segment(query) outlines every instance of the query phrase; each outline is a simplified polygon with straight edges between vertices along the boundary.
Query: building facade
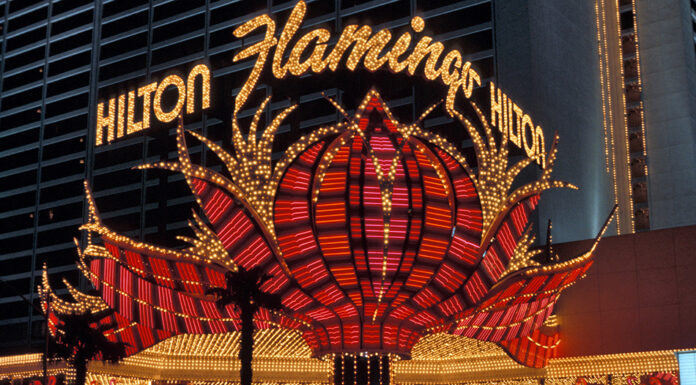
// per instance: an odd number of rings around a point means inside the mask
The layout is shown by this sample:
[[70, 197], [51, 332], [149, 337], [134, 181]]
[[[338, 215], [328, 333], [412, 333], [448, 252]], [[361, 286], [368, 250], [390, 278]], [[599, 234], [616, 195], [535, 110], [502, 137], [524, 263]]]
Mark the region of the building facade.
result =
[[597, 8], [598, 49], [600, 64], [605, 139], [608, 150], [606, 154], [607, 169], [611, 174], [615, 202], [625, 208], [619, 218], [619, 233], [626, 233], [694, 224], [692, 212], [696, 204], [694, 196], [694, 160], [695, 100], [693, 89], [695, 72], [694, 37], [695, 3], [687, 1], [618, 1], [598, 1]]
[[[83, 193], [84, 179], [92, 186], [103, 219], [118, 232], [144, 241], [174, 247], [182, 245], [171, 234], [187, 235], [187, 221], [195, 204], [182, 177], [159, 171], [131, 169], [143, 163], [176, 158], [175, 129], [154, 124], [149, 131], [124, 138], [106, 146], [96, 146], [94, 131], [98, 103], [173, 73], [188, 73], [193, 62], [209, 64], [216, 87], [209, 110], [185, 123], [215, 141], [231, 142], [230, 111], [224, 107], [237, 94], [253, 63], [233, 63], [232, 58], [248, 41], [235, 38], [231, 31], [252, 17], [269, 11], [280, 24], [286, 20], [295, 2], [217, 1], [63, 1], [1, 1], [3, 38], [0, 74], [0, 238], [3, 244], [0, 259], [0, 346], [21, 351], [43, 343], [43, 317], [21, 299], [20, 294], [36, 305], [41, 266], [46, 263], [50, 273], [86, 287], [75, 267], [75, 236], [81, 241], [79, 226], [87, 221], [88, 212]], [[333, 1], [312, 2], [302, 28], [324, 27], [339, 32], [347, 24], [368, 22], [377, 28], [405, 29], [414, 15], [424, 18], [427, 34], [460, 50], [481, 75], [484, 86], [492, 79], [526, 110], [532, 111], [548, 136], [557, 129], [561, 137], [561, 152], [554, 177], [582, 186], [580, 192], [558, 191], [546, 193], [539, 211], [540, 239], [545, 239], [544, 225], [549, 217], [563, 232], [553, 234], [556, 242], [593, 238], [613, 204], [620, 204], [616, 234], [694, 224], [696, 201], [696, 136], [694, 1], [627, 1], [566, 4], [542, 1]], [[266, 120], [296, 102], [301, 109], [278, 129], [274, 157], [305, 133], [337, 120], [338, 113], [321, 95], [328, 95], [351, 111], [370, 87], [377, 87], [396, 115], [413, 122], [441, 90], [426, 82], [364, 71], [352, 75], [340, 72], [280, 81], [264, 74], [258, 89], [274, 97], [267, 109]], [[471, 151], [472, 143], [468, 135], [439, 108], [424, 121], [424, 127]], [[189, 149], [203, 166], [219, 170], [223, 166], [202, 145]], [[241, 110], [240, 118], [250, 122], [254, 110]]]

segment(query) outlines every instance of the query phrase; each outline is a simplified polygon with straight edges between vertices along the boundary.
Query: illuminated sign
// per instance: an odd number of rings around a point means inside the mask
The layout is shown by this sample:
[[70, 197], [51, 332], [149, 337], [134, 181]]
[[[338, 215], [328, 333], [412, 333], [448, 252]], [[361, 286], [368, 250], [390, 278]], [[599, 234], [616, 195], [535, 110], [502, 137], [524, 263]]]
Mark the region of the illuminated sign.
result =
[[[250, 75], [236, 99], [235, 112], [246, 102], [249, 93], [253, 90], [261, 72], [270, 54], [270, 49], [276, 46], [272, 61], [272, 74], [279, 79], [285, 78], [288, 72], [295, 76], [300, 76], [308, 72], [322, 73], [327, 67], [334, 72], [352, 44], [353, 47], [346, 59], [346, 67], [353, 72], [362, 60], [366, 69], [373, 72], [387, 65], [394, 74], [406, 71], [410, 76], [414, 75], [420, 64], [425, 60], [423, 73], [428, 80], [439, 80], [448, 87], [447, 98], [447, 108], [451, 111], [457, 93], [460, 89], [466, 98], [470, 97], [475, 86], [481, 86], [480, 76], [471, 66], [470, 62], [463, 63], [463, 56], [458, 50], [452, 50], [447, 53], [439, 66], [437, 66], [445, 46], [439, 42], [433, 42], [432, 37], [424, 36], [418, 41], [410, 54], [401, 60], [411, 45], [412, 37], [411, 33], [405, 32], [399, 37], [389, 51], [383, 52], [392, 39], [392, 33], [385, 28], [372, 35], [372, 27], [366, 25], [360, 26], [352, 24], [345, 27], [332, 51], [326, 56], [327, 43], [331, 37], [331, 32], [323, 28], [312, 30], [303, 35], [290, 50], [290, 54], [285, 64], [282, 63], [288, 44], [302, 24], [306, 10], [306, 5], [302, 0], [295, 6], [278, 40], [275, 36], [276, 23], [267, 15], [261, 15], [243, 24], [233, 32], [236, 37], [241, 38], [262, 27], [266, 28], [265, 36], [263, 40], [241, 51], [233, 58], [234, 62], [257, 55], [257, 59]], [[414, 17], [410, 24], [413, 31], [419, 33], [423, 31], [425, 23], [421, 17]], [[314, 45], [310, 55], [306, 60], [300, 61], [310, 45]]]
[[[210, 105], [210, 69], [204, 64], [200, 64], [193, 67], [189, 73], [185, 82], [180, 76], [173, 74], [166, 77], [161, 81], [148, 84], [137, 89], [137, 98], [141, 98], [142, 116], [141, 121], [135, 121], [136, 89], [107, 100], [105, 113], [105, 102], [100, 102], [97, 107], [96, 137], [95, 146], [104, 144], [104, 134], [107, 138], [106, 143], [111, 142], [116, 139], [149, 128], [151, 123], [151, 112], [154, 112], [155, 118], [162, 123], [169, 123], [182, 113], [185, 105], [187, 115], [195, 112], [195, 86], [197, 78], [200, 78], [201, 101], [201, 109], [207, 109]], [[164, 111], [162, 104], [162, 99], [166, 89], [172, 85], [177, 91], [177, 100], [172, 110]]]
[[[185, 130], [183, 115], [195, 113], [199, 88], [202, 111], [210, 106], [210, 68], [200, 63], [184, 78], [174, 74], [100, 103], [97, 116], [97, 144], [150, 128], [151, 115], [164, 124], [178, 118], [176, 139], [177, 159], [138, 166], [139, 170], [156, 168], [182, 173], [206, 219], [194, 213], [190, 222], [195, 238], [179, 237], [191, 246], [184, 249], [173, 249], [134, 240], [112, 230], [102, 222], [88, 186], [89, 221], [80, 228], [88, 232], [86, 248], [78, 245], [78, 266], [100, 295], [90, 296], [68, 287], [74, 301], [61, 299], [50, 289], [46, 269], [40, 293], [54, 333], [65, 314], [113, 309], [99, 324], [115, 324], [111, 339], [126, 342], [129, 356], [177, 334], [216, 334], [279, 326], [301, 336], [314, 357], [330, 357], [338, 369], [347, 357], [368, 354], [408, 358], [415, 343], [428, 334], [448, 333], [499, 344], [517, 363], [541, 368], [555, 355], [559, 340], [552, 312], [560, 293], [587, 273], [597, 245], [609, 223], [611, 214], [590, 249], [569, 259], [535, 248], [530, 223], [543, 190], [576, 186], [551, 179], [558, 135], [546, 153], [543, 133], [527, 113], [491, 82], [489, 115], [471, 97], [482, 80], [459, 50], [448, 50], [428, 36], [414, 37], [426, 27], [422, 17], [412, 18], [409, 30], [393, 40], [389, 29], [375, 32], [367, 25], [347, 25], [335, 39], [336, 44], [328, 51], [332, 33], [319, 27], [295, 39], [306, 12], [306, 3], [299, 1], [277, 37], [275, 22], [265, 13], [242, 24], [232, 32], [238, 38], [256, 39], [233, 56], [233, 63], [254, 57], [252, 68], [235, 99], [231, 124], [231, 152], [197, 132]], [[259, 125], [271, 97], [262, 100], [244, 130], [237, 115], [248, 100], [267, 64], [275, 79], [337, 70], [342, 61], [351, 72], [361, 63], [369, 72], [384, 68], [413, 77], [421, 67], [425, 78], [447, 85], [444, 109], [466, 129], [475, 150], [475, 168], [454, 144], [422, 127], [423, 120], [439, 103], [432, 105], [415, 122], [398, 121], [376, 89], [370, 89], [351, 114], [335, 101], [327, 98], [343, 117], [334, 124], [319, 127], [290, 144], [278, 160], [272, 160], [273, 142], [279, 125], [298, 106], [292, 104]], [[258, 308], [240, 307], [227, 300], [237, 276], [253, 270], [265, 276], [258, 290], [273, 294], [283, 309], [255, 302]], [[224, 174], [193, 162], [186, 139], [189, 134], [218, 157], [228, 172]], [[518, 174], [535, 160], [544, 168], [535, 181], [513, 187]], [[523, 149], [529, 158], [510, 164], [509, 142]], [[174, 88], [178, 94], [175, 103], [163, 102], [163, 95]], [[464, 115], [454, 101], [460, 94], [469, 108]], [[142, 104], [142, 119], [136, 122], [136, 103]]]
[[[327, 53], [328, 43], [332, 36], [328, 29], [320, 28], [308, 31], [292, 45], [290, 44], [304, 21], [307, 5], [301, 0], [293, 9], [279, 36], [276, 38], [276, 23], [269, 15], [263, 14], [243, 23], [232, 32], [236, 38], [243, 38], [265, 27], [263, 39], [243, 49], [233, 57], [233, 63], [256, 56], [253, 68], [235, 99], [234, 116], [240, 111], [255, 88], [263, 69], [270, 60], [272, 75], [278, 79], [285, 79], [289, 74], [298, 77], [311, 72], [317, 74], [327, 70], [336, 71], [343, 60], [347, 69], [353, 72], [361, 62], [366, 70], [373, 72], [387, 67], [392, 73], [405, 73], [413, 77], [424, 62], [423, 75], [427, 80], [438, 81], [447, 87], [445, 107], [450, 116], [457, 117], [454, 105], [457, 94], [469, 99], [475, 88], [481, 86], [481, 78], [461, 52], [453, 49], [444, 54], [445, 48], [441, 42], [434, 42], [431, 36], [423, 36], [413, 45], [414, 37], [411, 32], [403, 32], [385, 52], [386, 47], [392, 42], [392, 32], [385, 28], [374, 33], [370, 26], [352, 24], [344, 27], [331, 51]], [[202, 110], [210, 108], [210, 68], [201, 63], [192, 69], [185, 81], [177, 75], [169, 75], [160, 82], [151, 83], [97, 104], [96, 146], [108, 143], [118, 138], [149, 128], [152, 109], [157, 120], [163, 123], [171, 122], [186, 108], [186, 114], [194, 114], [195, 82], [198, 76], [202, 81]], [[502, 136], [525, 151], [526, 155], [544, 167], [545, 140], [541, 127], [534, 125], [529, 115], [491, 83], [491, 124], [497, 128]], [[163, 111], [162, 96], [168, 87], [176, 88], [178, 95], [176, 105], [169, 111]], [[414, 17], [410, 22], [410, 29], [417, 34], [425, 29], [425, 21], [420, 17]], [[140, 98], [143, 113], [141, 121], [135, 121], [136, 98]]]
[[527, 156], [535, 160], [544, 168], [545, 166], [543, 154], [545, 148], [545, 144], [543, 130], [539, 125], [535, 127], [530, 116], [527, 114], [504, 93], [500, 89], [496, 89], [495, 85], [492, 81], [490, 84], [490, 101], [491, 105], [490, 114], [490, 123], [497, 128], [500, 133], [518, 147], [523, 148]]

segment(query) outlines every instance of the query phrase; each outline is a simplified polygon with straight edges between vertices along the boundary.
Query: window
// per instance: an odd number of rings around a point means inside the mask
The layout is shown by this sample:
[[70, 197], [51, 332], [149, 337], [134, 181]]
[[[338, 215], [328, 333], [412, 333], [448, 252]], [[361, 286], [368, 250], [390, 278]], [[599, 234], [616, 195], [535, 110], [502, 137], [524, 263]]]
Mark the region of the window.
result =
[[689, 351], [687, 352], [680, 352], [676, 353], [678, 361], [679, 367], [679, 381], [681, 385], [696, 385], [696, 351]]

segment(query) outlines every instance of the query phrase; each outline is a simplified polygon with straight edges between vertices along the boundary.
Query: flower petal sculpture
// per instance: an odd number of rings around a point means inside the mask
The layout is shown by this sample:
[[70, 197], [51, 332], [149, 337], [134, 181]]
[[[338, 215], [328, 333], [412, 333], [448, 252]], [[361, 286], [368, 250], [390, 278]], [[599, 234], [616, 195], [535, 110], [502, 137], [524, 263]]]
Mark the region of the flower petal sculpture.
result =
[[[547, 321], [560, 292], [582, 277], [591, 264], [594, 247], [582, 255], [559, 263], [542, 264], [529, 233], [528, 221], [545, 188], [574, 186], [549, 180], [556, 154], [556, 136], [539, 180], [510, 191], [514, 178], [533, 161], [529, 158], [509, 167], [506, 136], [497, 141], [482, 112], [472, 103], [475, 119], [469, 119], [457, 111], [449, 111], [461, 121], [473, 140], [477, 156], [476, 173], [456, 148], [444, 139], [419, 127], [420, 121], [434, 106], [413, 124], [398, 123], [375, 90], [369, 92], [352, 117], [334, 102], [346, 120], [333, 126], [319, 128], [292, 145], [274, 166], [271, 161], [271, 145], [276, 129], [294, 106], [283, 111], [257, 139], [257, 125], [268, 99], [257, 110], [246, 137], [233, 116], [233, 154], [198, 134], [189, 132], [221, 158], [227, 167], [228, 177], [190, 162], [182, 121], [177, 133], [178, 161], [145, 165], [140, 168], [160, 168], [183, 173], [207, 219], [194, 215], [191, 225], [196, 237], [185, 250], [172, 250], [138, 242], [114, 233], [100, 221], [89, 188], [90, 221], [82, 227], [90, 234], [88, 245], [80, 253], [79, 266], [100, 293], [101, 300], [71, 291], [78, 302], [116, 309], [120, 329], [110, 335], [140, 349], [178, 333], [222, 333], [239, 329], [239, 317], [233, 304], [218, 310], [210, 289], [225, 288], [225, 271], [260, 267], [270, 277], [262, 289], [282, 296], [285, 312], [260, 311], [255, 320], [259, 328], [277, 327], [297, 330], [318, 357], [334, 353], [389, 353], [408, 358], [413, 345], [426, 334], [445, 332], [498, 343], [523, 365], [542, 367], [552, 355], [559, 338]], [[70, 311], [65, 303], [51, 307], [55, 313]]]

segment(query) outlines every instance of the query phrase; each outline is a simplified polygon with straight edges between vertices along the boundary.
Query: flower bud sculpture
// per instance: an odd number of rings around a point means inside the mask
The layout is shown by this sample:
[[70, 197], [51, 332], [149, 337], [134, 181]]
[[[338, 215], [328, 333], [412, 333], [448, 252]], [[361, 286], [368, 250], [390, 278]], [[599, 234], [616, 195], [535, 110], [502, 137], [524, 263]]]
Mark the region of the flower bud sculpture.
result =
[[[500, 344], [517, 362], [536, 367], [544, 366], [553, 353], [559, 337], [545, 325], [561, 292], [585, 274], [597, 243], [583, 255], [551, 263], [531, 247], [530, 216], [545, 188], [574, 186], [549, 179], [557, 151], [555, 138], [539, 179], [512, 190], [513, 179], [534, 160], [526, 159], [508, 166], [507, 137], [495, 138], [484, 114], [472, 102], [473, 120], [454, 110], [450, 110], [471, 136], [477, 156], [476, 172], [452, 144], [419, 126], [426, 113], [413, 124], [398, 123], [376, 90], [369, 91], [352, 117], [332, 101], [346, 119], [333, 126], [319, 128], [292, 145], [274, 165], [271, 160], [272, 141], [277, 128], [295, 106], [282, 111], [259, 136], [256, 129], [268, 99], [260, 106], [245, 137], [233, 116], [233, 153], [226, 152], [221, 146], [196, 133], [188, 132], [215, 153], [227, 167], [226, 176], [192, 163], [188, 153], [184, 127], [180, 120], [177, 137], [178, 161], [145, 165], [140, 168], [160, 168], [183, 173], [206, 218], [194, 214], [191, 225], [195, 235], [187, 249], [174, 250], [138, 242], [117, 234], [101, 223], [89, 189], [90, 221], [82, 227], [89, 233], [89, 244], [80, 251], [79, 266], [100, 293], [96, 298], [72, 290], [76, 302], [51, 302], [52, 317], [93, 306], [114, 308], [120, 328], [111, 332], [110, 338], [128, 343], [131, 354], [172, 335], [184, 333], [223, 333], [240, 329], [239, 315], [233, 305], [218, 308], [210, 289], [225, 288], [225, 272], [260, 267], [269, 277], [261, 289], [282, 296], [284, 311], [261, 310], [255, 318], [257, 328], [285, 328], [299, 332], [317, 358], [333, 354], [379, 353], [409, 358], [411, 349], [425, 334], [448, 333]], [[45, 293], [52, 294], [46, 282]]]

